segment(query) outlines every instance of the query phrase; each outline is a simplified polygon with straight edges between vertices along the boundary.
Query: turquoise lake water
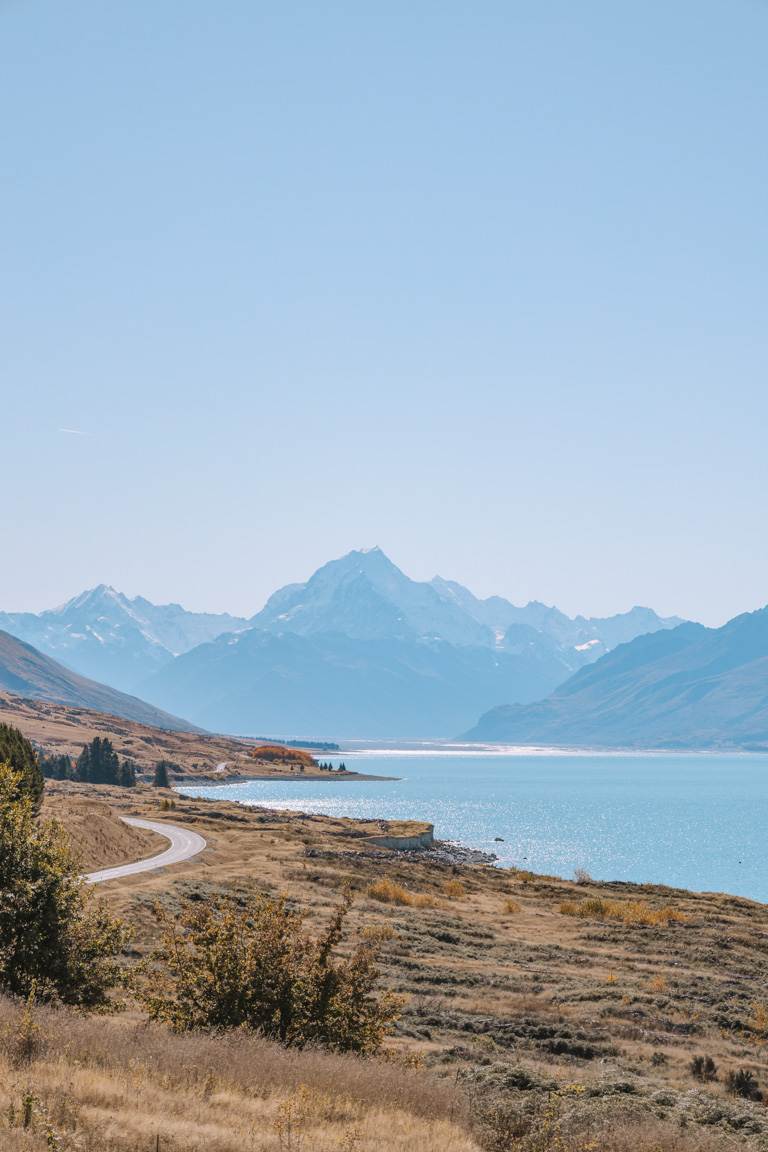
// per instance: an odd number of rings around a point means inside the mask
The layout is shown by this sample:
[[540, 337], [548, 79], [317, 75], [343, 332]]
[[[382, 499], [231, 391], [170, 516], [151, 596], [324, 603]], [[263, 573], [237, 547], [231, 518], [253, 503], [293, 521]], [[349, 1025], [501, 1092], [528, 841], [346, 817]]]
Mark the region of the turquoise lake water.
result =
[[595, 878], [654, 882], [698, 890], [722, 891], [768, 901], [768, 755], [653, 754], [514, 754], [485, 751], [422, 751], [390, 749], [343, 753], [347, 769], [401, 777], [390, 781], [260, 781], [216, 786], [179, 788], [186, 794], [235, 800], [249, 805], [359, 818], [416, 819], [433, 822], [437, 837], [497, 853], [499, 864], [572, 877], [575, 868], [584, 868]]

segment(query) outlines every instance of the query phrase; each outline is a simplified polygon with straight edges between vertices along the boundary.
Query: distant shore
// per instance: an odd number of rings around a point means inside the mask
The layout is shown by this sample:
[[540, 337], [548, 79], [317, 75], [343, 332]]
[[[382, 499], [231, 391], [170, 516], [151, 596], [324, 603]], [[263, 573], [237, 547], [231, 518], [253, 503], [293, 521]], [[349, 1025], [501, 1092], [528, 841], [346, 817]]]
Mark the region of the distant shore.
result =
[[226, 785], [258, 781], [269, 782], [317, 782], [326, 783], [330, 782], [359, 781], [365, 782], [398, 781], [401, 777], [348, 771], [341, 773], [336, 772], [312, 773], [290, 773], [214, 775], [175, 775], [173, 784], [185, 786], [196, 784], [207, 785]]

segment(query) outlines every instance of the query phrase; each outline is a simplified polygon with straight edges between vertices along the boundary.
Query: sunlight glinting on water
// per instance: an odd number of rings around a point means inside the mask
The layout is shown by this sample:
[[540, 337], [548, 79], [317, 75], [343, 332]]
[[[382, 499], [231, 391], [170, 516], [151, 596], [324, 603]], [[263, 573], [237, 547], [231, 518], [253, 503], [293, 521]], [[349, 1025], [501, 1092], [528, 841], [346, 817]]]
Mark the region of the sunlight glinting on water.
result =
[[398, 778], [358, 781], [337, 778], [255, 781], [212, 786], [183, 786], [184, 794], [234, 800], [247, 805], [359, 819], [415, 819], [433, 822], [436, 837], [496, 853], [498, 864], [571, 877], [576, 868], [584, 868], [597, 878], [654, 882], [701, 890], [721, 890], [768, 901], [768, 874], [763, 862], [764, 830], [768, 816], [768, 756], [751, 755], [537, 753], [503, 750], [374, 748], [343, 754], [348, 769]]

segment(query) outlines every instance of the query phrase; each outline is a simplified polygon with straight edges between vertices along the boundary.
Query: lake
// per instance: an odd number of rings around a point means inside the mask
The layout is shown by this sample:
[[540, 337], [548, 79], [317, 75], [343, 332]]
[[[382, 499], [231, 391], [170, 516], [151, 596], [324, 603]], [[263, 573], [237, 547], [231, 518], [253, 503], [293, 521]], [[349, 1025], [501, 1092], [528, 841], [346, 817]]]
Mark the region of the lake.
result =
[[178, 789], [184, 794], [235, 800], [243, 804], [359, 818], [415, 819], [432, 821], [437, 837], [497, 853], [499, 864], [570, 877], [580, 867], [596, 878], [654, 882], [698, 890], [723, 891], [768, 902], [768, 867], [766, 852], [768, 825], [768, 756], [740, 754], [586, 754], [453, 749], [434, 750], [360, 748], [342, 755], [348, 769], [400, 777], [385, 781], [302, 780], [260, 781], [212, 786], [185, 786]]

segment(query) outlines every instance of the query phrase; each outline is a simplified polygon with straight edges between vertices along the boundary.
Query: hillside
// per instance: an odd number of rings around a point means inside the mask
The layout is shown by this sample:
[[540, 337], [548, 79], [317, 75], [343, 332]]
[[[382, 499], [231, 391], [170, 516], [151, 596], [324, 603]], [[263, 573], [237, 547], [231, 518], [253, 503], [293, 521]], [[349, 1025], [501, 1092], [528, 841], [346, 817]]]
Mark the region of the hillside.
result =
[[[354, 895], [348, 931], [381, 942], [381, 983], [406, 999], [385, 1060], [337, 1056], [318, 1050], [291, 1051], [247, 1033], [178, 1036], [148, 1022], [134, 1002], [125, 1013], [92, 1017], [63, 1010], [34, 1010], [42, 1036], [36, 1060], [22, 1075], [7, 1066], [7, 1046], [0, 1044], [0, 1149], [23, 1147], [2, 1125], [23, 1088], [32, 1084], [43, 1116], [65, 1132], [70, 1145], [138, 1152], [158, 1146], [171, 1152], [263, 1150], [399, 1152], [553, 1152], [716, 1152], [768, 1149], [766, 1107], [729, 1091], [728, 1075], [747, 1068], [763, 1093], [768, 1087], [768, 1015], [762, 994], [768, 969], [764, 944], [767, 907], [736, 897], [643, 885], [567, 880], [463, 861], [445, 845], [421, 852], [392, 852], [360, 837], [359, 822], [270, 811], [178, 796], [173, 813], [162, 812], [152, 789], [110, 790], [109, 807], [193, 828], [209, 841], [205, 853], [174, 868], [115, 880], [99, 894], [133, 929], [129, 967], [155, 947], [162, 928], [158, 905], [171, 912], [190, 899], [198, 906], [224, 890], [240, 900], [254, 891], [286, 896], [318, 933], [346, 888]], [[16, 1034], [22, 1006], [0, 1001], [0, 1031]], [[55, 784], [53, 804], [81, 803], [85, 789]], [[690, 1062], [703, 1053], [712, 1059], [716, 1079], [696, 1079]], [[290, 1146], [277, 1125], [290, 1107], [293, 1126]], [[29, 1151], [48, 1148], [43, 1124]]]
[[35, 649], [5, 632], [0, 631], [0, 690], [31, 699], [45, 700], [114, 715], [162, 729], [193, 731], [195, 726], [138, 699], [78, 675]]
[[227, 777], [261, 777], [290, 775], [293, 766], [325, 779], [327, 774], [310, 768], [311, 756], [297, 748], [283, 749], [282, 759], [255, 757], [258, 748], [255, 742], [203, 732], [199, 730], [175, 731], [153, 727], [110, 715], [40, 700], [28, 699], [0, 692], [0, 722], [18, 727], [29, 740], [49, 754], [65, 754], [76, 759], [83, 746], [97, 736], [109, 738], [119, 755], [134, 761], [142, 772], [151, 773], [158, 760], [165, 759], [178, 766], [175, 777], [210, 779], [220, 780]]
[[544, 700], [528, 706], [506, 705], [485, 713], [467, 735], [467, 740], [524, 744], [665, 748], [768, 748], [768, 608], [736, 617], [718, 630], [685, 623], [674, 630], [641, 637], [618, 648], [575, 675]]

